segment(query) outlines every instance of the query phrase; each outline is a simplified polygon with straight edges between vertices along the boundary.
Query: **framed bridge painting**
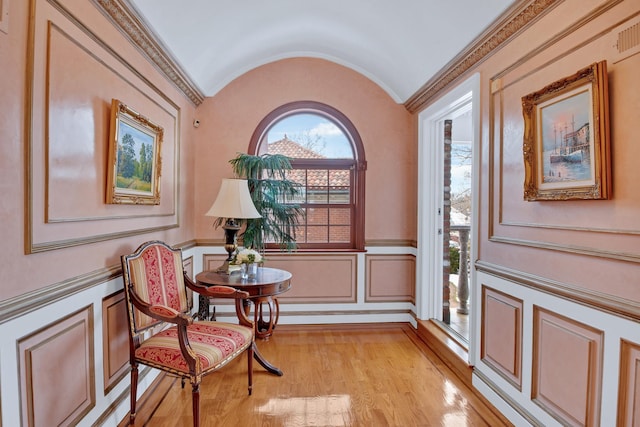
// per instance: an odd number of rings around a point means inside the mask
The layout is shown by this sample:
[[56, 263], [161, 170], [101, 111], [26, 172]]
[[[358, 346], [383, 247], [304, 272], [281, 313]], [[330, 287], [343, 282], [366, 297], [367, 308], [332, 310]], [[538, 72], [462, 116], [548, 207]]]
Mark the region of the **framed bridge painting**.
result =
[[523, 148], [525, 175], [524, 186], [524, 199], [528, 201], [545, 200], [608, 199], [611, 193], [611, 178], [609, 132], [608, 87], [606, 60], [591, 65], [570, 76], [557, 81], [522, 98], [524, 122], [524, 135]]
[[108, 171], [106, 197], [106, 204], [138, 204], [159, 205], [160, 201], [161, 149], [163, 137], [163, 128], [152, 122], [117, 99], [113, 99], [111, 109], [111, 122], [108, 157]]

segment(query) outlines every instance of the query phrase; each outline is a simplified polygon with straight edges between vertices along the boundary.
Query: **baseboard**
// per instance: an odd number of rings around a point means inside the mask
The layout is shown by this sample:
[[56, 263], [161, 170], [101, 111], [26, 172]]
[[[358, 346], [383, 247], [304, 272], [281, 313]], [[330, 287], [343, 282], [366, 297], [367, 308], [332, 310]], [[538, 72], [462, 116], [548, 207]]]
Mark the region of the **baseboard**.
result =
[[449, 334], [434, 322], [430, 320], [424, 321], [418, 319], [417, 326], [417, 334], [427, 345], [430, 349], [435, 352], [449, 368], [468, 386], [472, 389], [472, 375], [473, 369], [468, 363], [468, 350]]
[[485, 397], [473, 384], [473, 377], [474, 371], [473, 366], [469, 365], [468, 350], [453, 334], [450, 334], [441, 327], [433, 320], [424, 321], [418, 319], [416, 334], [456, 375], [464, 384], [468, 386], [499, 419], [506, 425], [512, 425], [508, 418]]

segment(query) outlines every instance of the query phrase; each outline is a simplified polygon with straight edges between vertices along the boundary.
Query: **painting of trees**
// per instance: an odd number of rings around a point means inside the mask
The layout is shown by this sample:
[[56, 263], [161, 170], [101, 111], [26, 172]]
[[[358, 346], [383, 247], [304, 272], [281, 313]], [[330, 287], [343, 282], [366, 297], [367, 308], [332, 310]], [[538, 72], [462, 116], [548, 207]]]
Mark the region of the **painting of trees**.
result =
[[125, 125], [121, 127], [125, 131], [118, 146], [117, 161], [117, 187], [132, 190], [151, 191], [151, 185], [153, 173], [153, 141], [146, 135]]
[[108, 167], [106, 194], [106, 204], [160, 204], [160, 187], [159, 182], [161, 171], [161, 148], [164, 132], [163, 128], [141, 115], [118, 100], [112, 99], [112, 118], [109, 138]]

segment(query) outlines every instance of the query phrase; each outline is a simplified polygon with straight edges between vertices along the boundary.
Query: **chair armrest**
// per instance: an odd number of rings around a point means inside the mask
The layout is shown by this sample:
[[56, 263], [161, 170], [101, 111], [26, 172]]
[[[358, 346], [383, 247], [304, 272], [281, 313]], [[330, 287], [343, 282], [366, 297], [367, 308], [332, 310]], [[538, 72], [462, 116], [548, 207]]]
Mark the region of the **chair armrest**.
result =
[[142, 300], [131, 288], [129, 295], [130, 295], [132, 303], [139, 311], [152, 318], [174, 324], [187, 326], [193, 323], [193, 318], [186, 314], [177, 311], [168, 306], [160, 305], [151, 305]]
[[191, 280], [185, 271], [184, 276], [185, 285], [192, 290], [202, 295], [212, 298], [223, 298], [244, 299], [248, 299], [249, 295], [248, 292], [239, 290], [229, 286], [215, 285], [217, 286], [207, 286], [201, 285]]
[[189, 368], [190, 373], [194, 374], [199, 371], [199, 361], [189, 342], [187, 332], [187, 326], [193, 324], [194, 320], [192, 316], [177, 311], [169, 307], [162, 305], [153, 305], [143, 302], [131, 287], [129, 293], [132, 302], [136, 309], [151, 317], [168, 323], [175, 324], [177, 327], [179, 346]]
[[[249, 301], [249, 292], [239, 290], [229, 286], [206, 286], [198, 284], [192, 281], [185, 272], [184, 275], [184, 280], [187, 287], [204, 296], [210, 298], [214, 298], [235, 299], [235, 310], [240, 324], [249, 327], [254, 328], [254, 322], [250, 320], [247, 314]], [[243, 305], [248, 306], [246, 311]]]
[[224, 286], [216, 285], [214, 286], [210, 286], [200, 290], [199, 293], [210, 298], [244, 299], [249, 299], [249, 292], [239, 290], [229, 286]]

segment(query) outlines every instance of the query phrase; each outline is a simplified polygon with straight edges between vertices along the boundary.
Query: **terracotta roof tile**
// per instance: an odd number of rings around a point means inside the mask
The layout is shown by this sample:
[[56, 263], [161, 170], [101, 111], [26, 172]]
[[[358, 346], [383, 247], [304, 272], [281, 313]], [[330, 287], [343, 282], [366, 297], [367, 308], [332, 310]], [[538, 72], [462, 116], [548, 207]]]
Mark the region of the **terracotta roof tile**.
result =
[[[303, 184], [305, 183], [305, 171], [306, 173], [306, 187], [318, 187], [329, 186], [329, 180], [331, 189], [349, 188], [350, 184], [350, 170], [336, 170], [328, 171], [324, 169], [317, 170], [313, 169], [306, 170], [302, 169], [296, 169], [289, 172], [288, 176], [290, 180]], [[298, 143], [288, 139], [286, 136], [282, 139], [269, 144], [268, 149], [269, 154], [281, 154], [291, 158], [304, 159], [327, 159], [322, 155], [304, 147]]]
[[304, 147], [296, 142], [288, 139], [286, 135], [283, 139], [268, 144], [268, 154], [281, 154], [293, 158], [318, 159], [327, 158], [322, 155]]

